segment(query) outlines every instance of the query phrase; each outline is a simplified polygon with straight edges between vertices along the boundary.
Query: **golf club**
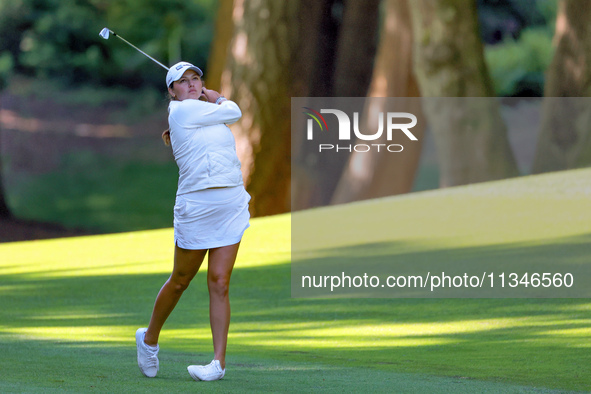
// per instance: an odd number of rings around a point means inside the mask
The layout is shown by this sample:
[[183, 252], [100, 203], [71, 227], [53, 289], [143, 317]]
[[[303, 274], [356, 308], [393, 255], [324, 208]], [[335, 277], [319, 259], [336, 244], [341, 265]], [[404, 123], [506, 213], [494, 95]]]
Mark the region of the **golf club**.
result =
[[111, 30], [105, 27], [106, 28], [103, 28], [99, 34], [104, 39], [108, 40], [110, 34], [117, 37], [138, 51], [159, 65], [168, 71], [170, 69], [164, 65], [138, 48]]

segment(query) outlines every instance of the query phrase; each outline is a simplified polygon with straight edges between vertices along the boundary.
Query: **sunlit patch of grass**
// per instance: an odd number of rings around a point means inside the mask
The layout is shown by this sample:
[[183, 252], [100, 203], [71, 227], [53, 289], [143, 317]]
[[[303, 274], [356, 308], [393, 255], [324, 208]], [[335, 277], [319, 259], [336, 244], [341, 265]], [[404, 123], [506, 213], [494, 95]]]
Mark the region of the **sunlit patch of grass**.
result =
[[[45, 278], [75, 276], [123, 275], [171, 272], [174, 248], [173, 232], [171, 228], [165, 229], [64, 239], [0, 244], [0, 275], [26, 275], [30, 278]], [[282, 215], [273, 217], [257, 219], [258, 226], [254, 226], [246, 231], [241, 247], [238, 267], [246, 267], [282, 263], [290, 260], [290, 215]], [[253, 246], [251, 239], [258, 243]]]
[[78, 325], [76, 326], [58, 326], [34, 327], [8, 328], [0, 327], [1, 332], [23, 340], [31, 339], [38, 340], [62, 341], [70, 343], [103, 342], [124, 343], [129, 342], [129, 333], [133, 328], [122, 326], [84, 326]]
[[544, 242], [550, 239], [562, 239], [591, 233], [591, 211], [584, 208], [591, 197], [591, 189], [588, 185], [591, 170], [577, 170], [487, 183], [369, 200], [345, 206], [336, 206], [297, 212], [293, 213], [294, 252], [301, 253], [332, 251], [340, 247], [350, 247], [356, 245], [373, 245], [385, 242], [397, 242], [396, 248], [406, 253], [418, 250], [434, 250], [444, 248], [454, 248]]

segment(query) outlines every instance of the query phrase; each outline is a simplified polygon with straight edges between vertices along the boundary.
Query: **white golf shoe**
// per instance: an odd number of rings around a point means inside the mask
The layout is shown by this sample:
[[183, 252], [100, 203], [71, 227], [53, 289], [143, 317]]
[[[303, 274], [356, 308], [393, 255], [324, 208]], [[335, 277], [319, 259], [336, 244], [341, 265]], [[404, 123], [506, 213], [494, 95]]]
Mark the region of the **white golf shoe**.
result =
[[199, 381], [212, 381], [219, 380], [223, 378], [225, 374], [225, 368], [222, 370], [219, 360], [213, 360], [210, 364], [202, 366], [198, 365], [192, 365], [187, 368], [190, 375], [194, 380]]
[[147, 328], [140, 328], [136, 331], [137, 359], [139, 368], [143, 375], [147, 377], [155, 377], [159, 369], [159, 361], [157, 356], [159, 350], [159, 346], [157, 345], [155, 351], [144, 342], [145, 333], [147, 330]]

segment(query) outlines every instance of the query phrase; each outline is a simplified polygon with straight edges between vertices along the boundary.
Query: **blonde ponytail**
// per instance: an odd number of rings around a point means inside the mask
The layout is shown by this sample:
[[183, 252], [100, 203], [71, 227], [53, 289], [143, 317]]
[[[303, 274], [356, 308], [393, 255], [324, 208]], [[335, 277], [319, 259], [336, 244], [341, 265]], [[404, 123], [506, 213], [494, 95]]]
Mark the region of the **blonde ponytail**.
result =
[[170, 129], [166, 129], [162, 134], [162, 139], [165, 145], [167, 146], [171, 146], [170, 133]]

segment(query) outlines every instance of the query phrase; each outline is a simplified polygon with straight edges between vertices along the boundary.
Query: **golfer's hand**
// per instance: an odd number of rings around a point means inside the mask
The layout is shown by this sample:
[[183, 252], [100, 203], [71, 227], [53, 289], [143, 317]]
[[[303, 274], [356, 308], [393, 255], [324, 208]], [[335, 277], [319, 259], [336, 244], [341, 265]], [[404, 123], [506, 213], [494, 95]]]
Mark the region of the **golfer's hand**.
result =
[[204, 88], [203, 89], [203, 93], [204, 93], [206, 97], [208, 102], [213, 103], [215, 103], [217, 99], [221, 96], [220, 93], [216, 92], [216, 91]]

